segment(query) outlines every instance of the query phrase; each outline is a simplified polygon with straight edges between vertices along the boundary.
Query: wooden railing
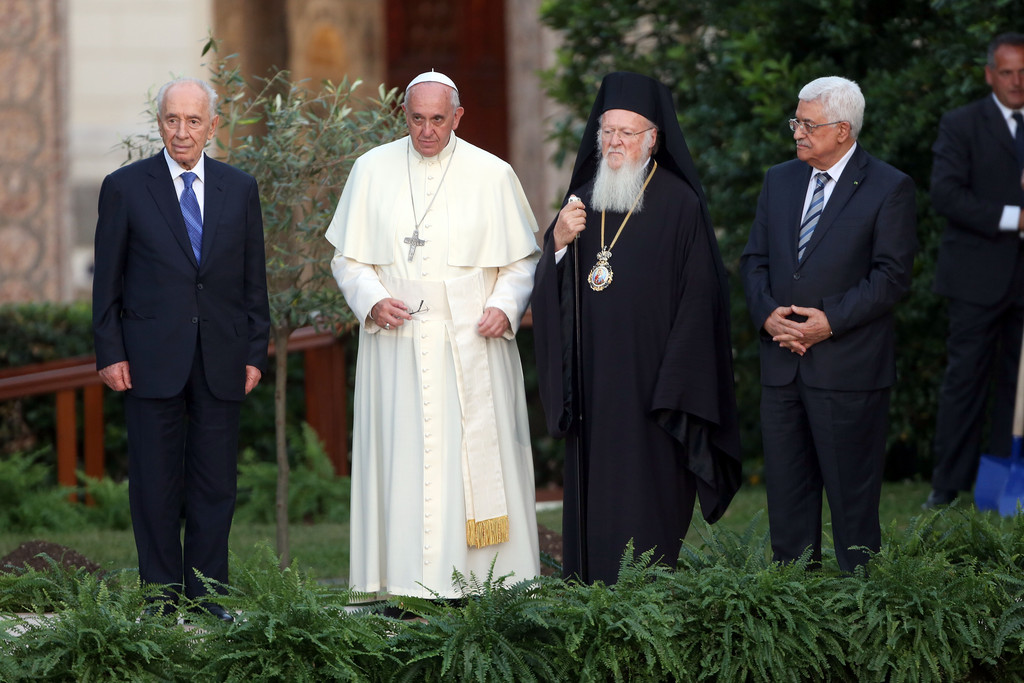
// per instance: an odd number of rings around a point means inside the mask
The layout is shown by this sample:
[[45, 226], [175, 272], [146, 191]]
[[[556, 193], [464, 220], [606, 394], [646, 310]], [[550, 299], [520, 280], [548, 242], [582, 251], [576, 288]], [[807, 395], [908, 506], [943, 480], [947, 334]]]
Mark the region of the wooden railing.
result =
[[[82, 459], [85, 474], [94, 478], [102, 478], [105, 466], [103, 399], [104, 386], [96, 370], [94, 357], [81, 357], [0, 370], [0, 401], [47, 394], [56, 394], [56, 426], [57, 480], [63, 486], [76, 487], [79, 460], [76, 393], [80, 388], [83, 393], [83, 440]], [[289, 338], [288, 352], [304, 352], [306, 419], [319, 435], [337, 474], [348, 475], [347, 418], [347, 385], [344, 346], [332, 333], [320, 332], [308, 327], [296, 330]]]

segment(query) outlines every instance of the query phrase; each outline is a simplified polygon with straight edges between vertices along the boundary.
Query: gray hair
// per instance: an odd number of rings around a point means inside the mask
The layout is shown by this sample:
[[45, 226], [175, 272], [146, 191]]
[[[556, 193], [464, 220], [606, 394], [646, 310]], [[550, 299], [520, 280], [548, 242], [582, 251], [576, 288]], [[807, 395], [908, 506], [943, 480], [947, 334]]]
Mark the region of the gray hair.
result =
[[[451, 91], [450, 99], [453, 111], [459, 108], [461, 104], [458, 90], [447, 86]], [[408, 102], [410, 95], [414, 89], [429, 82], [438, 82], [436, 81], [425, 81], [408, 86], [405, 92], [404, 102]]]
[[995, 52], [1002, 46], [1009, 46], [1017, 48], [1024, 48], [1024, 34], [1013, 32], [1007, 32], [997, 36], [990, 42], [987, 52], [987, 65], [991, 68], [995, 68]]
[[158, 114], [163, 118], [167, 93], [175, 86], [188, 83], [195, 85], [202, 89], [206, 95], [208, 100], [209, 116], [211, 120], [216, 116], [218, 99], [218, 95], [211, 85], [207, 81], [200, 79], [188, 77], [180, 77], [164, 84], [159, 90], [157, 96]]
[[851, 129], [851, 137], [856, 140], [862, 127], [865, 107], [865, 99], [857, 83], [848, 79], [836, 76], [817, 78], [803, 87], [798, 96], [801, 101], [809, 102], [820, 101], [827, 122], [840, 121], [849, 122]]

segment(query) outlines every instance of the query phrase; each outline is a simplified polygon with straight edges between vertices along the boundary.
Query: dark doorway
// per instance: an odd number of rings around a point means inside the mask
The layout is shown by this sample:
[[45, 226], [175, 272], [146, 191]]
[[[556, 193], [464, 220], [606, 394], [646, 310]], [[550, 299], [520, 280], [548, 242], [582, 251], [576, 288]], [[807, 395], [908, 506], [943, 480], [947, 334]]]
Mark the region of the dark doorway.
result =
[[457, 131], [458, 136], [504, 159], [508, 159], [508, 115], [506, 83], [504, 0], [387, 0], [387, 85], [402, 88], [419, 73], [433, 69], [449, 75], [458, 85], [462, 104], [466, 111]]

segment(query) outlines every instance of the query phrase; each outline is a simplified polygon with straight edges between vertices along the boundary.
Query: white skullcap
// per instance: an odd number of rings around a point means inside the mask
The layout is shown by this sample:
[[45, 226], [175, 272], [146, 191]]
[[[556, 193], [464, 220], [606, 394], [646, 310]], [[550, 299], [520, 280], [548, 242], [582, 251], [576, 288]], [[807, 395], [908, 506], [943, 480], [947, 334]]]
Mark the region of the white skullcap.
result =
[[406, 91], [415, 85], [426, 82], [435, 82], [443, 84], [453, 89], [457, 92], [459, 91], [453, 80], [446, 75], [433, 70], [422, 73], [415, 77], [407, 86]]

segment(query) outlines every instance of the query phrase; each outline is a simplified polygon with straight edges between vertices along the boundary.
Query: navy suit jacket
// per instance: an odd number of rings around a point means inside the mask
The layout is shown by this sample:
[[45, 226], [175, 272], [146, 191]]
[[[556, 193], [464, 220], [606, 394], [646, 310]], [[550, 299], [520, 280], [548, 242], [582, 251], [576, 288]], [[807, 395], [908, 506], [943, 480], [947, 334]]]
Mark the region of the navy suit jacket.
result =
[[[767, 386], [782, 386], [793, 382], [798, 374], [808, 386], [827, 390], [864, 391], [890, 387], [896, 379], [893, 307], [909, 288], [917, 244], [914, 182], [907, 175], [869, 155], [858, 145], [831, 194], [801, 262], [797, 262], [797, 242], [806, 192], [813, 168], [797, 159], [772, 167], [766, 174], [749, 240], [740, 261], [749, 312], [760, 333], [761, 380]], [[779, 346], [762, 327], [776, 307], [792, 305], [824, 310], [834, 336], [812, 346], [803, 357]]]
[[999, 230], [999, 222], [1004, 205], [1021, 206], [1024, 200], [1014, 141], [993, 97], [989, 96], [949, 112], [942, 117], [936, 142], [933, 146], [933, 166], [931, 180], [931, 199], [936, 212], [948, 219], [939, 250], [933, 289], [940, 295], [982, 305], [994, 305], [1007, 293], [1020, 250], [1021, 239], [1017, 232]]
[[143, 398], [167, 398], [181, 392], [189, 375], [200, 338], [206, 375], [212, 393], [220, 400], [241, 400], [244, 396], [246, 364], [266, 371], [270, 319], [266, 281], [263, 227], [257, 184], [250, 175], [208, 157], [205, 162], [204, 225], [200, 266], [193, 254], [169, 169], [162, 152], [108, 174], [101, 186], [96, 234], [93, 294], [93, 322], [97, 368], [128, 360], [134, 395]]

